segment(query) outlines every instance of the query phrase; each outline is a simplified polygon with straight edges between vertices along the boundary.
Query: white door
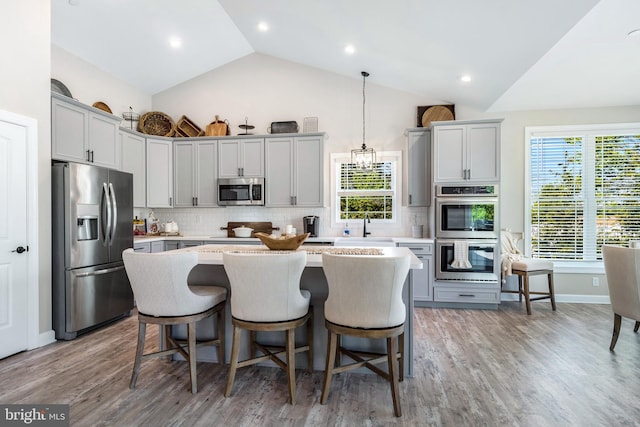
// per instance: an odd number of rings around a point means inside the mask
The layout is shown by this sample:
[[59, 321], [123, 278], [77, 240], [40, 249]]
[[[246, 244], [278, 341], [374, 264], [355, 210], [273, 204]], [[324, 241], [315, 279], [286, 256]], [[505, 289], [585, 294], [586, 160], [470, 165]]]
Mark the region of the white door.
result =
[[3, 121], [0, 117], [0, 359], [7, 356], [26, 349], [28, 344], [28, 286], [27, 263], [28, 259], [27, 226], [27, 128], [11, 122]]

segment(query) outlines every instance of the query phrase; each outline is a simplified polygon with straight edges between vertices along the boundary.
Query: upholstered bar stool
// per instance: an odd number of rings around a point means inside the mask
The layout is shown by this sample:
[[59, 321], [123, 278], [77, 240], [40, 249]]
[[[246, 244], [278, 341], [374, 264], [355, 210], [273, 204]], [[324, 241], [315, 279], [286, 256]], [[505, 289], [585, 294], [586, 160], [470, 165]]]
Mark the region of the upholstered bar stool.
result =
[[[231, 294], [230, 300], [233, 329], [233, 341], [228, 380], [224, 395], [230, 397], [237, 369], [270, 360], [287, 372], [290, 404], [294, 404], [296, 388], [295, 375], [295, 354], [307, 351], [309, 372], [313, 370], [313, 325], [309, 291], [300, 289], [300, 279], [306, 264], [306, 251], [284, 252], [273, 251], [276, 253], [251, 254], [247, 253], [223, 253], [224, 267], [230, 282]], [[282, 331], [286, 332], [285, 347], [258, 343], [257, 332]], [[241, 330], [250, 330], [250, 359], [239, 361]], [[295, 346], [295, 329], [306, 324], [308, 345]], [[264, 355], [257, 356], [258, 351]], [[284, 354], [285, 360], [280, 359]]]
[[[515, 261], [511, 265], [512, 273], [518, 276], [518, 291], [504, 290], [501, 292], [514, 293], [519, 293], [519, 302], [522, 302], [522, 297], [524, 294], [527, 314], [531, 316], [531, 301], [546, 299], [551, 299], [552, 310], [556, 310], [554, 291], [553, 272], [553, 263], [549, 261], [529, 258], [525, 258]], [[548, 292], [540, 291], [530, 291], [530, 277], [538, 275], [546, 275], [548, 284]], [[532, 294], [540, 296], [531, 297]]]
[[[197, 393], [196, 346], [217, 346], [218, 363], [225, 364], [224, 351], [225, 305], [227, 290], [222, 286], [188, 286], [187, 279], [189, 273], [197, 263], [197, 256], [196, 252], [182, 253], [137, 253], [130, 249], [123, 251], [123, 260], [137, 304], [139, 325], [137, 347], [130, 388], [134, 389], [143, 358], [166, 356], [179, 353], [188, 361], [192, 394]], [[163, 329], [163, 349], [156, 352], [144, 354], [146, 324], [156, 324]], [[196, 341], [196, 322], [216, 315], [217, 338], [200, 342]], [[171, 336], [171, 326], [187, 324], [187, 339], [186, 343]]]
[[[324, 307], [325, 325], [328, 330], [328, 340], [325, 377], [321, 398], [321, 404], [325, 404], [330, 390], [332, 375], [362, 367], [366, 367], [387, 380], [390, 384], [395, 416], [402, 416], [399, 395], [399, 381], [404, 380], [404, 324], [406, 316], [406, 309], [402, 297], [403, 286], [410, 267], [410, 256], [393, 257], [333, 255], [325, 253], [323, 257], [323, 267], [330, 293]], [[379, 353], [349, 349], [342, 345], [342, 335], [373, 339], [386, 339], [386, 353]], [[341, 355], [349, 357], [354, 363], [342, 366]], [[387, 361], [388, 370], [384, 371], [376, 365]]]

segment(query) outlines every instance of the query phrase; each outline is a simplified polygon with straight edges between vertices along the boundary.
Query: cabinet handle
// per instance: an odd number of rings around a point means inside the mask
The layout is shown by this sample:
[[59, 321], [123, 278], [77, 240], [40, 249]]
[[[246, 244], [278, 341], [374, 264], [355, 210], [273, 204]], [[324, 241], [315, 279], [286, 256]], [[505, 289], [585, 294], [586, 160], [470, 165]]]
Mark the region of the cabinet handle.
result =
[[292, 204], [297, 205], [297, 196], [294, 196], [293, 199], [294, 203]]
[[413, 204], [412, 203], [412, 196], [413, 195], [409, 194], [409, 205]]
[[95, 151], [91, 150], [91, 161], [93, 164], [94, 160], [94, 152]]
[[169, 206], [172, 206], [172, 197], [169, 197]]
[[475, 295], [473, 294], [459, 294], [460, 297], [475, 297]]
[[91, 161], [90, 154], [90, 150], [87, 149], [86, 152], [86, 159], [89, 163]]
[[199, 205], [198, 204], [198, 199], [199, 198], [195, 197], [195, 206]]

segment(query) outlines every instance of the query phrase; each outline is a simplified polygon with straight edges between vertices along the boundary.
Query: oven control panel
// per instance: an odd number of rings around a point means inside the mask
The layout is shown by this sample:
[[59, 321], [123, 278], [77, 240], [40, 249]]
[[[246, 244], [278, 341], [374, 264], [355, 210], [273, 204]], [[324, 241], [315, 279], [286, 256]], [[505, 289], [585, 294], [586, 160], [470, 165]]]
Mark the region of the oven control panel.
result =
[[473, 186], [437, 186], [437, 197], [456, 196], [498, 196], [498, 185], [475, 185]]

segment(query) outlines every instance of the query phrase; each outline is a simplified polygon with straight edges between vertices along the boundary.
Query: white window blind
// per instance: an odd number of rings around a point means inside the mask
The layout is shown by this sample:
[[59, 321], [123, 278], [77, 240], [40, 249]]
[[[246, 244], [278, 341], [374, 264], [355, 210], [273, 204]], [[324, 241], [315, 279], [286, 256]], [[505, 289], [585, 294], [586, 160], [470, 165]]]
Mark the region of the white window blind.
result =
[[396, 189], [395, 180], [395, 161], [385, 161], [374, 164], [373, 170], [366, 171], [356, 168], [354, 164], [348, 163], [338, 163], [337, 183], [336, 187], [337, 205], [339, 209], [338, 220], [361, 219], [367, 214], [369, 218], [377, 220], [394, 220]]
[[530, 187], [529, 210], [529, 223], [532, 257], [548, 259], [580, 261], [602, 260], [601, 249], [603, 244], [627, 245], [629, 240], [640, 238], [640, 126], [629, 129], [608, 129], [604, 128], [534, 131], [529, 134], [529, 181]]

